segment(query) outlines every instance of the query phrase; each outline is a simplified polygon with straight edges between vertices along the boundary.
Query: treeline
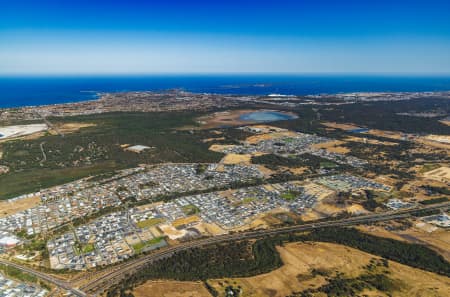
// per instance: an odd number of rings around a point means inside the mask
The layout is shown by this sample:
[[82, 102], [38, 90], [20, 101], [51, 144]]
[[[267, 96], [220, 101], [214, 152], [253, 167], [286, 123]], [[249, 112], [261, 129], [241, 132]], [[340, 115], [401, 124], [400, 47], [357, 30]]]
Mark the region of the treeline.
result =
[[324, 121], [331, 121], [344, 123], [347, 122], [382, 130], [388, 130], [399, 131], [407, 133], [418, 133], [441, 134], [447, 135], [450, 134], [450, 127], [439, 122], [437, 118], [428, 118], [409, 116], [403, 116], [396, 114], [408, 111], [421, 111], [419, 112], [434, 111], [439, 109], [450, 113], [450, 105], [448, 100], [437, 98], [424, 98], [420, 99], [398, 101], [394, 102], [390, 101], [350, 104], [334, 106], [331, 108], [321, 108], [319, 111]]
[[435, 198], [427, 200], [420, 201], [419, 203], [423, 205], [428, 205], [442, 203], [449, 201], [449, 198], [447, 197], [441, 197], [439, 198]]
[[268, 272], [281, 266], [282, 262], [275, 246], [289, 242], [310, 241], [335, 243], [344, 245], [354, 248], [391, 260], [407, 265], [443, 275], [450, 276], [450, 264], [441, 256], [426, 246], [408, 243], [387, 238], [383, 238], [367, 234], [353, 228], [323, 228], [308, 233], [281, 235], [257, 240], [252, 244], [247, 241], [233, 242], [185, 251], [176, 254], [170, 258], [157, 261], [146, 267], [110, 289], [107, 295], [108, 297], [121, 296], [130, 296], [129, 290], [149, 279], [172, 279], [185, 281], [200, 280], [205, 280], [213, 278], [252, 276]]
[[149, 279], [172, 279], [182, 281], [205, 280], [210, 278], [233, 277], [244, 277], [268, 272], [282, 265], [281, 259], [276, 250], [272, 239], [263, 239], [252, 244], [248, 241], [240, 241], [223, 244], [219, 244], [202, 248], [197, 248], [180, 252], [167, 259], [160, 260], [148, 266], [129, 277], [121, 283], [110, 289], [107, 293], [107, 297], [117, 296], [126, 297], [130, 296], [128, 291], [137, 285]]
[[399, 285], [385, 273], [366, 273], [360, 276], [352, 278], [346, 277], [343, 274], [339, 273], [334, 277], [326, 277], [327, 283], [315, 289], [307, 289], [303, 291], [294, 293], [286, 297], [312, 297], [317, 296], [317, 293], [323, 293], [327, 296], [334, 297], [344, 296], [347, 297], [360, 296], [359, 294], [365, 290], [370, 290], [375, 289], [382, 292], [389, 293], [399, 288]]
[[[109, 113], [86, 116], [73, 117], [69, 118], [71, 122], [92, 123], [96, 126], [85, 128], [73, 133], [65, 134], [63, 142], [60, 135], [48, 135], [38, 139], [30, 140], [13, 141], [5, 143], [3, 149], [4, 155], [1, 163], [10, 167], [12, 171], [16, 170], [44, 168], [59, 168], [74, 167], [97, 163], [108, 160], [113, 160], [125, 167], [135, 166], [142, 163], [181, 162], [214, 162], [220, 160], [222, 154], [208, 150], [208, 145], [201, 141], [206, 137], [214, 137], [208, 131], [199, 133], [175, 129], [182, 126], [195, 125], [195, 118], [201, 114], [193, 112], [176, 112], [172, 113]], [[155, 148], [138, 154], [124, 150], [120, 144], [140, 144]], [[41, 142], [47, 155], [47, 160], [42, 162]], [[56, 118], [51, 120], [55, 124], [63, 122], [67, 119]]]
[[403, 242], [392, 239], [370, 235], [352, 228], [323, 228], [302, 236], [296, 239], [303, 240], [329, 242], [346, 245], [369, 253], [413, 267], [422, 269], [443, 275], [450, 276], [450, 264], [443, 257], [424, 245]]

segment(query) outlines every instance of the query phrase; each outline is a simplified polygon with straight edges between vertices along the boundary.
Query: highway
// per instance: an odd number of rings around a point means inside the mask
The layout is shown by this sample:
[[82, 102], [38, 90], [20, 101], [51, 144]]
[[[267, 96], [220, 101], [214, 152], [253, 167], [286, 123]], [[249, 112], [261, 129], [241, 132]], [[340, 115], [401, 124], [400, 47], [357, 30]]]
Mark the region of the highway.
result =
[[6, 260], [0, 259], [0, 264], [1, 264], [13, 267], [31, 275], [33, 275], [38, 278], [54, 285], [69, 292], [78, 297], [85, 297], [88, 295], [78, 289], [74, 288], [67, 282], [54, 277], [48, 274], [44, 273], [38, 271], [23, 265], [18, 264]]
[[407, 218], [413, 213], [419, 210], [427, 210], [446, 209], [450, 207], [450, 201], [445, 203], [423, 206], [419, 208], [401, 210], [360, 216], [338, 220], [321, 222], [270, 229], [243, 232], [206, 238], [184, 243], [158, 251], [152, 253], [123, 263], [110, 269], [111, 270], [104, 274], [99, 273], [86, 283], [79, 288], [84, 292], [94, 294], [94, 295], [107, 289], [110, 285], [118, 283], [129, 275], [149, 264], [161, 259], [168, 258], [178, 252], [198, 247], [230, 241], [259, 238], [274, 235], [311, 230], [326, 227], [340, 227], [356, 225], [364, 223], [369, 223], [393, 220]]
[[[312, 230], [325, 227], [340, 227], [399, 219], [407, 218], [419, 210], [429, 210], [446, 209], [450, 208], [450, 202], [436, 204], [410, 209], [358, 216], [345, 219], [327, 221], [277, 228], [243, 232], [210, 237], [184, 243], [171, 247], [159, 250], [154, 252], [109, 268], [104, 272], [93, 272], [84, 277], [79, 278], [75, 281], [71, 283], [57, 278], [53, 276], [16, 263], [0, 259], [0, 264], [8, 265], [35, 276], [73, 294], [74, 296], [83, 297], [94, 296], [104, 291], [110, 286], [119, 282], [139, 269], [158, 260], [170, 257], [178, 252], [204, 246], [231, 241], [260, 238], [273, 235], [286, 234], [292, 232], [296, 232]], [[84, 284], [77, 287], [77, 283]]]

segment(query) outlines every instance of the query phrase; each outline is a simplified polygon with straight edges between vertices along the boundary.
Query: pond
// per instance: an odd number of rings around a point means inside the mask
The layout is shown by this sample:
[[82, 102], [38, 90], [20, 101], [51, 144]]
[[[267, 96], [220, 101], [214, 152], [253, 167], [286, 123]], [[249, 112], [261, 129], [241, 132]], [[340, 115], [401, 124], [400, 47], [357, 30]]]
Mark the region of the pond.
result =
[[268, 122], [284, 120], [289, 120], [297, 118], [295, 115], [277, 111], [256, 111], [258, 112], [253, 112], [242, 114], [239, 119], [243, 121], [256, 122]]

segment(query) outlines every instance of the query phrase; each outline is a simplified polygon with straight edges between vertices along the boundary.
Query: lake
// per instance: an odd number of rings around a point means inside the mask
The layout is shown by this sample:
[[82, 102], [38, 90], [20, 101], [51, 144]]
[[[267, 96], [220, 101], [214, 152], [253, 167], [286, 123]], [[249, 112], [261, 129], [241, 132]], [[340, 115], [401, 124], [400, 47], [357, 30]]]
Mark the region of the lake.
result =
[[289, 120], [297, 118], [295, 115], [276, 111], [256, 111], [258, 112], [253, 112], [242, 114], [239, 119], [243, 121], [256, 122], [270, 122], [284, 120]]

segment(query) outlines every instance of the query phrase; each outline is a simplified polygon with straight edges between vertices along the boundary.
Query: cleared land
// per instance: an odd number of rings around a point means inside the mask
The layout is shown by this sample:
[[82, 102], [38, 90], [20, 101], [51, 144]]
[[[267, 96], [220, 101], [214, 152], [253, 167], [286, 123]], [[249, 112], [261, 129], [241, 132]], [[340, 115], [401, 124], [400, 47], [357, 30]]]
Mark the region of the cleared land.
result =
[[424, 177], [428, 179], [430, 179], [442, 182], [450, 182], [450, 168], [444, 166], [424, 173]]
[[[314, 276], [310, 273], [314, 269], [332, 272], [337, 271], [344, 273], [346, 277], [359, 277], [364, 271], [364, 266], [369, 264], [371, 259], [379, 259], [379, 257], [340, 245], [328, 243], [293, 243], [277, 248], [284, 263], [282, 267], [269, 273], [253, 277], [212, 280], [208, 282], [224, 297], [224, 288], [228, 285], [243, 287], [243, 296], [261, 297], [263, 296], [284, 297], [296, 292], [311, 288], [316, 288], [327, 283], [324, 277], [319, 275]], [[391, 292], [392, 296], [450, 296], [450, 280], [446, 277], [406, 266], [389, 260], [389, 276], [400, 288]], [[386, 294], [375, 290], [363, 291], [373, 296], [386, 296]]]
[[35, 196], [32, 197], [14, 200], [15, 201], [0, 201], [0, 218], [3, 217], [14, 214], [21, 211], [31, 208], [39, 204], [40, 202], [40, 198]]
[[254, 144], [258, 143], [265, 140], [277, 139], [281, 138], [290, 137], [294, 137], [298, 135], [295, 132], [291, 131], [282, 131], [280, 132], [273, 132], [261, 134], [254, 135], [249, 137], [245, 140], [247, 143]]
[[226, 164], [250, 164], [252, 155], [250, 154], [227, 154], [221, 161], [221, 163]]
[[352, 142], [356, 142], [372, 144], [377, 145], [388, 145], [390, 146], [397, 145], [399, 144], [395, 142], [385, 141], [381, 141], [374, 139], [363, 138], [361, 137], [350, 136], [344, 139], [347, 141]]
[[28, 125], [24, 125], [6, 126], [0, 127], [0, 140], [15, 138], [28, 135], [39, 132], [47, 130], [48, 128], [46, 124], [30, 124]]
[[334, 141], [327, 142], [316, 144], [312, 144], [314, 145], [310, 146], [316, 149], [324, 149], [330, 152], [344, 154], [346, 154], [350, 152], [350, 149], [346, 147], [344, 147], [340, 146], [346, 142], [343, 141], [336, 140]]
[[148, 297], [152, 296], [169, 297], [210, 297], [211, 295], [207, 290], [204, 285], [200, 282], [190, 282], [168, 281], [149, 281], [135, 288], [132, 293], [136, 297]]
[[418, 225], [422, 227], [420, 229], [416, 223], [416, 227], [409, 228], [405, 230], [393, 231], [389, 231], [379, 226], [360, 226], [358, 229], [372, 235], [389, 238], [402, 241], [413, 243], [418, 243], [426, 245], [440, 254], [450, 262], [450, 233], [446, 230], [442, 229], [438, 229], [432, 232], [428, 232], [427, 229], [433, 225], [429, 224], [423, 224], [427, 226]]
[[353, 124], [347, 123], [345, 124], [333, 122], [322, 122], [321, 124], [327, 127], [336, 129], [347, 130], [351, 130], [360, 128], [362, 128]]
[[[72, 122], [70, 123], [59, 123], [54, 127], [60, 132], [65, 134], [68, 133], [73, 133], [83, 128], [92, 127], [96, 125], [97, 124], [92, 123]], [[56, 133], [54, 130], [53, 133]]]

